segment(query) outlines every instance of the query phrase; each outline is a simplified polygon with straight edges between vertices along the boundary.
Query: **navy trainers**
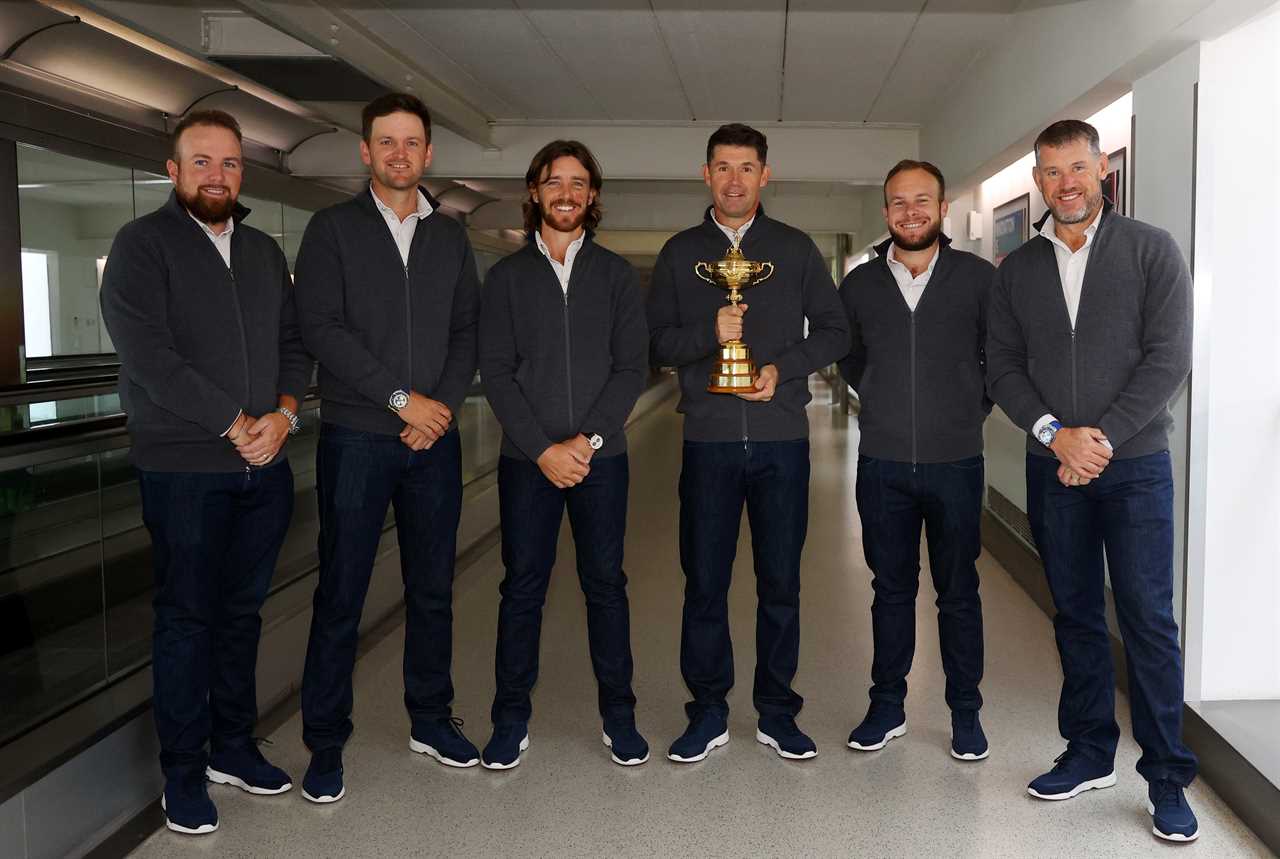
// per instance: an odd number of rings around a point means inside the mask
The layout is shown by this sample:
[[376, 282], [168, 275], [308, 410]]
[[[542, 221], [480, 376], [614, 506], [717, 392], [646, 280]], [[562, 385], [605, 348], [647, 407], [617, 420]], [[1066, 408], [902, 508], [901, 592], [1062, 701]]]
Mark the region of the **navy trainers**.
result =
[[1190, 842], [1198, 838], [1198, 822], [1185, 797], [1183, 788], [1175, 783], [1165, 780], [1158, 780], [1149, 784], [1148, 812], [1153, 816], [1153, 834], [1164, 840], [1179, 842]]
[[289, 791], [292, 786], [290, 778], [284, 771], [268, 762], [255, 742], [241, 748], [224, 749], [214, 753], [206, 769], [206, 777], [211, 783], [228, 784], [255, 795], [274, 795]]
[[612, 720], [605, 723], [602, 736], [603, 744], [610, 748], [612, 761], [623, 766], [635, 766], [645, 763], [649, 758], [649, 746], [637, 729], [633, 719], [626, 720]]
[[1032, 781], [1028, 786], [1028, 791], [1031, 795], [1043, 800], [1063, 800], [1072, 798], [1084, 791], [1113, 787], [1117, 782], [1112, 764], [1101, 764], [1069, 749], [1055, 759], [1055, 765], [1051, 770]]
[[409, 745], [411, 751], [421, 754], [425, 754], [445, 765], [460, 768], [468, 768], [477, 765], [480, 761], [479, 752], [474, 744], [467, 739], [460, 729], [464, 723], [462, 719], [453, 717], [442, 717], [437, 720], [414, 728], [411, 734]]
[[323, 804], [339, 801], [345, 794], [345, 788], [343, 780], [342, 751], [339, 747], [320, 750], [314, 753], [304, 778], [302, 790], [303, 797], [311, 802]]
[[219, 826], [217, 810], [208, 795], [206, 781], [196, 774], [167, 780], [161, 799], [161, 804], [167, 828], [176, 832], [192, 835], [200, 835], [215, 832]]
[[529, 738], [526, 722], [495, 725], [492, 735], [481, 756], [481, 763], [485, 768], [497, 770], [509, 769], [519, 765], [521, 753], [529, 748]]
[[724, 715], [708, 711], [693, 718], [684, 733], [672, 743], [667, 757], [675, 762], [688, 763], [704, 760], [713, 749], [723, 746], [728, 743], [727, 721]]
[[759, 721], [756, 736], [758, 742], [770, 746], [784, 759], [801, 760], [815, 757], [817, 753], [816, 746], [812, 739], [800, 730], [791, 716], [762, 716]]
[[880, 704], [873, 703], [861, 723], [850, 733], [847, 745], [853, 749], [863, 751], [873, 751], [882, 749], [892, 739], [906, 735], [907, 729], [906, 718], [902, 710]]
[[951, 756], [958, 760], [971, 761], [986, 759], [989, 754], [989, 747], [976, 710], [959, 710], [952, 713], [952, 733]]

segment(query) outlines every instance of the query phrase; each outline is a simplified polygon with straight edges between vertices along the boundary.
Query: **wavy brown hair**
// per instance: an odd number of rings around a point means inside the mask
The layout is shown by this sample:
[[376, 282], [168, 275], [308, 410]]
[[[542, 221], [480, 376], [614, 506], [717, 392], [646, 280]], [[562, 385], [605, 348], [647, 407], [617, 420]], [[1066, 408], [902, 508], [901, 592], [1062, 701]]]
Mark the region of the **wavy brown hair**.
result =
[[[550, 142], [535, 154], [526, 173], [526, 188], [531, 192], [538, 186], [544, 172], [548, 171], [552, 163], [559, 158], [568, 156], [576, 158], [588, 171], [590, 188], [595, 192], [593, 200], [585, 207], [584, 228], [594, 231], [601, 220], [600, 194], [603, 182], [602, 171], [596, 159], [586, 145], [578, 141], [561, 139]], [[540, 206], [529, 193], [523, 204], [523, 216], [526, 235], [530, 238], [539, 230], [542, 223], [542, 215]]]

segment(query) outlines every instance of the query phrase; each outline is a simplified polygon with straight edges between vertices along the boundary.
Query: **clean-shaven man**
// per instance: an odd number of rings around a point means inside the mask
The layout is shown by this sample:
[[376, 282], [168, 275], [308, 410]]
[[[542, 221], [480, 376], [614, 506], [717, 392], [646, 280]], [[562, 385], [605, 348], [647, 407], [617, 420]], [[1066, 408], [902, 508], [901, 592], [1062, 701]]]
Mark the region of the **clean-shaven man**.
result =
[[320, 520], [320, 569], [302, 687], [304, 738], [313, 756], [303, 783], [304, 798], [330, 803], [345, 795], [341, 749], [352, 732], [352, 676], [360, 619], [388, 506], [394, 507], [406, 607], [405, 702], [411, 721], [409, 748], [455, 768], [478, 765], [480, 756], [451, 712], [452, 598], [457, 529], [461, 506], [461, 450], [454, 418], [464, 401], [477, 366], [478, 274], [464, 227], [448, 217], [418, 184], [432, 157], [430, 115], [417, 97], [395, 93], [378, 98], [363, 108], [361, 156], [370, 171], [370, 185], [350, 200], [316, 213], [306, 229], [297, 260], [298, 309], [305, 343], [318, 361], [323, 421], [316, 459]]
[[[743, 507], [748, 511], [757, 584], [756, 665], [753, 700], [759, 716], [756, 738], [790, 760], [813, 758], [817, 746], [795, 723], [804, 699], [792, 689], [799, 653], [800, 562], [808, 521], [809, 453], [807, 412], [809, 375], [848, 354], [848, 323], [822, 255], [807, 234], [766, 216], [759, 198], [769, 179], [766, 136], [746, 124], [721, 126], [708, 141], [703, 177], [713, 197], [701, 224], [671, 237], [658, 255], [647, 305], [652, 358], [656, 364], [679, 368], [684, 442], [680, 484], [680, 555], [686, 580], [680, 658], [683, 677], [694, 699], [685, 705], [690, 725], [668, 750], [670, 760], [696, 762], [727, 741], [728, 694], [734, 680], [727, 599]], [[719, 260], [734, 242], [750, 260], [773, 262], [774, 274], [745, 294], [748, 303], [728, 305], [725, 292], [694, 274], [695, 263]], [[753, 392], [738, 394], [708, 393], [707, 386], [721, 344], [739, 338], [749, 344], [760, 373]]]
[[1143, 752], [1136, 769], [1148, 782], [1154, 834], [1166, 840], [1189, 841], [1198, 837], [1198, 825], [1183, 792], [1196, 775], [1197, 759], [1182, 741], [1183, 673], [1178, 628], [1173, 612], [1173, 488], [1168, 436], [1173, 421], [1168, 406], [1189, 372], [1191, 352], [1191, 278], [1179, 249], [1169, 233], [1115, 213], [1100, 188], [1108, 169], [1096, 129], [1085, 122], [1067, 119], [1047, 127], [1036, 140], [1033, 177], [1049, 211], [1036, 226], [1037, 234], [1002, 263], [993, 289], [988, 322], [988, 376], [991, 395], [1013, 421], [1028, 432], [1027, 479], [1028, 515], [1057, 613], [1053, 620], [1064, 677], [1059, 706], [1059, 731], [1069, 744], [1052, 769], [1029, 783], [1028, 792], [1041, 799], [1060, 800], [1116, 783], [1113, 762], [1120, 731], [1114, 716], [1115, 681], [1105, 609], [1105, 577], [1108, 572], [1127, 660], [1133, 733]]
[[921, 529], [925, 530], [931, 575], [937, 595], [939, 640], [952, 725], [951, 755], [965, 761], [985, 759], [990, 751], [977, 714], [983, 703], [978, 687], [983, 674], [983, 625], [976, 561], [981, 551], [980, 526], [984, 488], [983, 425], [991, 407], [985, 388], [986, 304], [994, 270], [989, 261], [952, 248], [941, 227], [947, 212], [944, 176], [934, 164], [904, 159], [889, 171], [884, 184], [884, 218], [891, 237], [876, 248], [878, 257], [850, 271], [839, 291], [850, 323], [852, 348], [839, 367], [860, 398], [859, 449], [856, 490], [865, 558], [873, 574], [871, 702], [865, 718], [851, 733], [847, 745], [859, 751], [874, 751], [906, 733], [905, 697], [915, 644], [915, 602], [919, 586]]
[[485, 392], [504, 433], [498, 475], [505, 577], [500, 587], [492, 738], [481, 753], [487, 769], [512, 769], [529, 745], [530, 694], [538, 676], [542, 610], [555, 558], [561, 522], [567, 508], [575, 544], [578, 574], [587, 605], [589, 651], [597, 682], [604, 741], [614, 762], [628, 767], [646, 762], [650, 751], [635, 725], [629, 609], [623, 564], [629, 473], [624, 426], [648, 375], [648, 337], [636, 271], [625, 260], [594, 242], [593, 231], [599, 222], [602, 173], [592, 153], [579, 141], [555, 140], [535, 154], [526, 175], [525, 247], [492, 266], [484, 284], [480, 333], [480, 370]]
[[175, 127], [167, 170], [175, 188], [165, 206], [126, 225], [115, 237], [103, 274], [101, 298], [104, 319], [121, 360], [119, 387], [138, 474], [144, 521], [151, 536], [154, 572], [153, 708], [165, 781], [162, 803], [169, 830], [201, 835], [218, 829], [218, 813], [208, 794], [206, 780], [232, 785], [253, 794], [279, 794], [292, 788], [290, 776], [265, 760], [251, 734], [258, 715], [255, 673], [263, 605], [293, 510], [293, 476], [281, 447], [298, 426], [297, 411], [313, 367], [300, 338], [286, 259], [273, 239], [243, 222], [249, 211], [238, 203], [244, 168], [239, 124], [221, 110], [190, 113]]

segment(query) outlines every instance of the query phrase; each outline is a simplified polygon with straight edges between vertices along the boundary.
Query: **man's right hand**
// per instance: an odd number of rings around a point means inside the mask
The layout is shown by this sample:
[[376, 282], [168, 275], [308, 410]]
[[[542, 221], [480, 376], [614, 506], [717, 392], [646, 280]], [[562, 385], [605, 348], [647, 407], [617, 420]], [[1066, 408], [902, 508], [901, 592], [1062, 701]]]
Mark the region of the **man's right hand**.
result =
[[723, 307], [718, 311], [716, 321], [716, 330], [718, 341], [721, 345], [733, 340], [740, 340], [743, 332], [743, 316], [749, 305], [740, 303], [736, 305], [730, 304]]
[[546, 478], [558, 488], [566, 489], [581, 483], [589, 474], [589, 458], [584, 457], [564, 442], [550, 445], [537, 459], [537, 464]]
[[405, 423], [427, 435], [432, 442], [436, 441], [448, 431], [452, 416], [448, 407], [441, 403], [416, 392], [410, 392], [408, 405], [398, 411], [398, 415]]
[[1051, 446], [1053, 452], [1061, 463], [1080, 476], [1092, 480], [1098, 478], [1109, 463], [1114, 451], [1105, 443], [1106, 436], [1100, 429], [1093, 427], [1064, 427], [1058, 431]]

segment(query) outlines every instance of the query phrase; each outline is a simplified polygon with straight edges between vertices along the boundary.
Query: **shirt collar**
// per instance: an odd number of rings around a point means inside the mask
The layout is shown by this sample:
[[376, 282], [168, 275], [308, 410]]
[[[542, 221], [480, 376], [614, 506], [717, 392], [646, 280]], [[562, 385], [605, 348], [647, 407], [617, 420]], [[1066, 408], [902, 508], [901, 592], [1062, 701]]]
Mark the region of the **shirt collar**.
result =
[[758, 214], [758, 212], [747, 222], [735, 230], [719, 222], [714, 213], [714, 209], [712, 209], [711, 216], [712, 221], [732, 242], [735, 231], [737, 233], [739, 242], [744, 238], [747, 232], [754, 222]]
[[[886, 254], [886, 261], [891, 265], [897, 265], [906, 268], [906, 265], [897, 259], [897, 244], [891, 241]], [[926, 273], [931, 275], [935, 267], [940, 255], [941, 245], [935, 248], [926, 270]]]
[[[1050, 211], [1039, 230], [1039, 234], [1056, 245], [1071, 250], [1064, 241], [1056, 234], [1054, 217]], [[1085, 242], [1081, 249], [1085, 248], [1090, 246], [1102, 220], [1103, 210], [1100, 208], [1090, 225], [1084, 230]]]
[[[417, 208], [415, 212], [410, 214], [405, 220], [412, 218], [424, 219], [433, 212], [433, 208], [420, 188], [417, 188]], [[370, 183], [369, 192], [377, 208], [384, 216], [393, 216], [399, 221], [398, 215], [380, 199], [373, 189], [372, 183]]]
[[224, 231], [220, 234], [214, 233], [210, 226], [198, 218], [187, 209], [188, 215], [196, 222], [209, 237], [215, 240], [229, 239], [235, 227], [235, 219], [232, 217], [228, 217]]
[[[584, 243], [587, 234], [585, 230], [580, 236], [570, 244], [566, 251], [565, 257], [566, 265], [569, 259], [579, 251]], [[534, 233], [536, 245], [543, 255], [555, 262], [551, 255], [548, 247], [541, 236], [540, 231]]]

